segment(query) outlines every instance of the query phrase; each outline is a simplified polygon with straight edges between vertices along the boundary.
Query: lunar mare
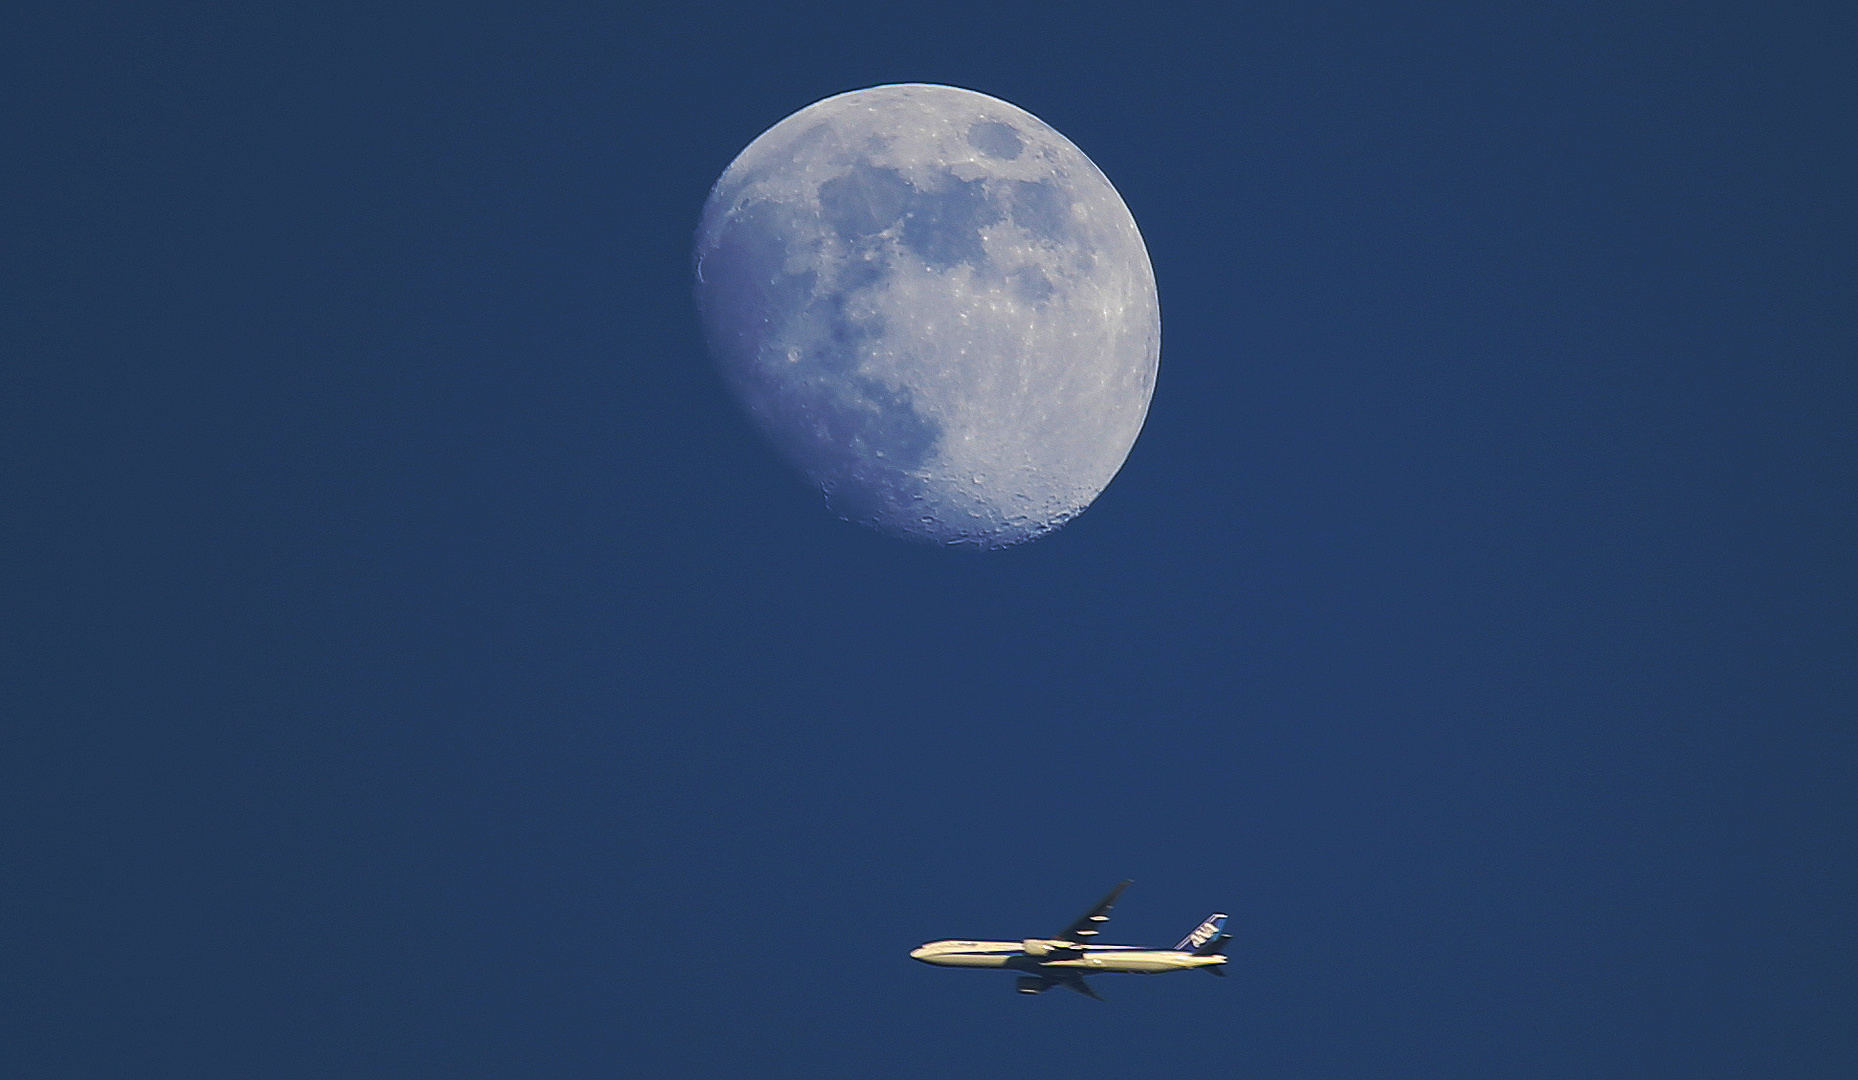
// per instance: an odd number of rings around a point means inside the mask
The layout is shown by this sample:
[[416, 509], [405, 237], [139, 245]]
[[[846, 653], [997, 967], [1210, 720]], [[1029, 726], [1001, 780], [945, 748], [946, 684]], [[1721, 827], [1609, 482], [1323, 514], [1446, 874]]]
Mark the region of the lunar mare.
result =
[[925, 83], [854, 90], [807, 106], [757, 137], [722, 174], [705, 205], [696, 243], [697, 298], [708, 343], [725, 381], [762, 433], [823, 492], [835, 513], [896, 537], [951, 546], [1001, 548], [1049, 533], [1086, 508], [1120, 469], [1146, 417], [1159, 357], [1159, 308], [1148, 253], [1124, 201], [1091, 161], [1053, 128], [1012, 104], [972, 91]]

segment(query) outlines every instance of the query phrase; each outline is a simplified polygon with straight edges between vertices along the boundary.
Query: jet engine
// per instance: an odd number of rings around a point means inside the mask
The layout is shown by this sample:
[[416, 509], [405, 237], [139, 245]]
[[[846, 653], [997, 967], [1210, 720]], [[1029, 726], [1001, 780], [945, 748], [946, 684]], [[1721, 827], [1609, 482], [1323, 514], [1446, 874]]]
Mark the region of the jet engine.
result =
[[1049, 985], [1046, 980], [1035, 976], [1022, 976], [1017, 979], [1017, 991], [1022, 994], [1036, 995], [1045, 991]]

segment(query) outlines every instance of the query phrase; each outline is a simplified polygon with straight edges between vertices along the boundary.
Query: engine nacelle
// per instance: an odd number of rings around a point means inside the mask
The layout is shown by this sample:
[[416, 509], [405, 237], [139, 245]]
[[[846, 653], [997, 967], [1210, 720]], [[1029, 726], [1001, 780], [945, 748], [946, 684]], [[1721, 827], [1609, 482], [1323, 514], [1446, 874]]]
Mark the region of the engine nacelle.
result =
[[1017, 979], [1017, 991], [1022, 994], [1036, 995], [1045, 991], [1049, 985], [1044, 979], [1034, 976], [1022, 976]]
[[1075, 951], [1077, 947], [1074, 943], [1066, 941], [1058, 941], [1043, 939], [1024, 939], [1022, 943], [1022, 950], [1027, 956], [1036, 957], [1045, 957], [1058, 953]]

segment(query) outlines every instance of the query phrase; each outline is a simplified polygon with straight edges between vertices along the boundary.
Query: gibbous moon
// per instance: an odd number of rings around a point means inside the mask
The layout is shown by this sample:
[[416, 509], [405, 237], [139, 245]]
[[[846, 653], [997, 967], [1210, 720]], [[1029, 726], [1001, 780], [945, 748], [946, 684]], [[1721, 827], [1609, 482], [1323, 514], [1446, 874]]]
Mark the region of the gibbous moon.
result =
[[902, 83], [843, 93], [799, 110], [756, 138], [722, 173], [704, 208], [696, 246], [697, 295], [707, 341], [726, 382], [764, 435], [822, 491], [834, 512], [895, 537], [949, 546], [998, 549], [1049, 533], [1088, 507], [1121, 467], [1145, 419], [1158, 364], [1160, 319], [1152, 267], [1132, 215], [1103, 173], [1061, 134], [1028, 112], [984, 94], [941, 85]]

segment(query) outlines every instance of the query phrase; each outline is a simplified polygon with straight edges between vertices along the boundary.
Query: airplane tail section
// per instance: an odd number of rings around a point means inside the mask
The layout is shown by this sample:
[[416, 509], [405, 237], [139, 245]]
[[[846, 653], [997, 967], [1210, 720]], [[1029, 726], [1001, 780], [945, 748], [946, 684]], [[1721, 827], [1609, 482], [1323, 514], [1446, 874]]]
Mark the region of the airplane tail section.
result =
[[1219, 921], [1219, 930], [1208, 940], [1194, 950], [1193, 954], [1197, 957], [1216, 957], [1220, 962], [1204, 968], [1215, 976], [1226, 977], [1225, 964], [1226, 960], [1225, 951], [1227, 945], [1233, 939], [1233, 935], [1223, 932], [1224, 920], [1222, 916]]
[[1228, 916], [1224, 913], [1216, 913], [1211, 915], [1175, 946], [1175, 951], [1191, 952], [1197, 955], [1213, 955], [1217, 953], [1217, 948], [1209, 949], [1209, 945], [1217, 941], [1221, 945], [1231, 937], [1222, 932]]
[[1226, 946], [1232, 939], [1232, 935], [1222, 932], [1195, 951], [1195, 956], [1208, 956], [1223, 955]]

